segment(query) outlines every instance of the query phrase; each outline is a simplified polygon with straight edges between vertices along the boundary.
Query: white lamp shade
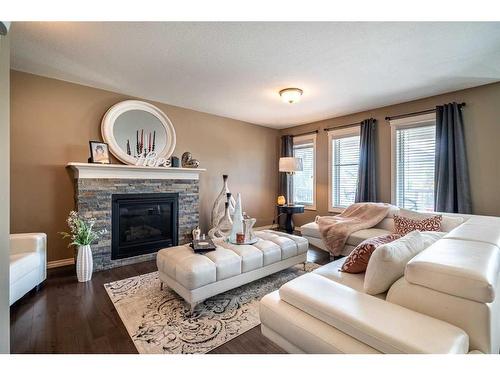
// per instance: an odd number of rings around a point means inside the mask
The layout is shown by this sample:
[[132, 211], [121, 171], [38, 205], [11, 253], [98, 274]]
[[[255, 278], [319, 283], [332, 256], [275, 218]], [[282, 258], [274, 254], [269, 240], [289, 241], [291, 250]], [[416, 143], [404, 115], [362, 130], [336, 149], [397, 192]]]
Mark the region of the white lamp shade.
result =
[[282, 172], [286, 172], [290, 173], [300, 171], [304, 170], [303, 169], [302, 158], [288, 157], [281, 157], [279, 160], [279, 171]]

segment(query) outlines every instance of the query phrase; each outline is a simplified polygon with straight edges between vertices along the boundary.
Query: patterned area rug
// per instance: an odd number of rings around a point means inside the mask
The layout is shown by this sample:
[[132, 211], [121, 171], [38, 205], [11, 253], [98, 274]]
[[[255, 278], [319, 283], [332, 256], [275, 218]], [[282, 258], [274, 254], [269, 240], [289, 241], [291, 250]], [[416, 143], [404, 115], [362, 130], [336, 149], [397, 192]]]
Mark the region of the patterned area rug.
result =
[[161, 292], [159, 276], [157, 272], [147, 274], [105, 284], [105, 288], [135, 345], [140, 354], [199, 354], [206, 353], [260, 324], [258, 309], [259, 300], [265, 295], [277, 289], [285, 283], [305, 273], [316, 269], [320, 265], [308, 262], [305, 267], [301, 264], [213, 297], [198, 305], [193, 315], [189, 317], [189, 307], [180, 296], [166, 286]]

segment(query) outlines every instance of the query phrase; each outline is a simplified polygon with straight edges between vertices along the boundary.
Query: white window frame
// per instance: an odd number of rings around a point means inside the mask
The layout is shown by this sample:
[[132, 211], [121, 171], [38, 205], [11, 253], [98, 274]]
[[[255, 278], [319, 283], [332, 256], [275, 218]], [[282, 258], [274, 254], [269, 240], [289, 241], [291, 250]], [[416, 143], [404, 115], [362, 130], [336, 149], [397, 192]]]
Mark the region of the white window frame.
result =
[[333, 129], [328, 132], [328, 212], [339, 213], [346, 209], [344, 207], [334, 207], [332, 200], [332, 165], [333, 161], [332, 148], [332, 140], [335, 139], [351, 137], [360, 135], [360, 128], [359, 126], [353, 127], [338, 129], [337, 130]]
[[405, 128], [419, 127], [428, 125], [435, 124], [436, 120], [436, 116], [435, 111], [431, 113], [425, 114], [402, 118], [400, 119], [390, 120], [391, 134], [391, 203], [396, 206], [397, 200], [396, 196], [397, 186], [397, 181], [396, 177], [397, 173], [397, 166], [396, 153], [397, 143], [396, 133], [398, 129]]
[[[304, 205], [304, 210], [316, 210], [316, 205], [317, 199], [316, 194], [317, 188], [316, 190], [317, 168], [317, 143], [316, 145], [317, 137], [317, 133], [311, 133], [313, 134], [308, 134], [300, 136], [294, 136], [293, 141], [294, 147], [296, 142], [312, 141], [313, 147], [313, 162], [314, 166], [313, 175], [313, 205]], [[295, 202], [295, 196], [293, 200], [295, 204], [300, 204], [300, 202]], [[293, 190], [291, 194], [294, 194]]]

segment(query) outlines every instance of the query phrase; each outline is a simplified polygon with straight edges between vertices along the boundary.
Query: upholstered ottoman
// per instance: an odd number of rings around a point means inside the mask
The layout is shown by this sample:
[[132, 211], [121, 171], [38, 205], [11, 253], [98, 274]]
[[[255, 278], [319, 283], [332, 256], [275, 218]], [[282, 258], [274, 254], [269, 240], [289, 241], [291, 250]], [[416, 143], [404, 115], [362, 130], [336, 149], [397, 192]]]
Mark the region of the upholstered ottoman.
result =
[[192, 312], [197, 304], [210, 297], [298, 264], [306, 262], [307, 252], [309, 245], [307, 239], [297, 236], [269, 230], [254, 232], [259, 240], [253, 245], [234, 245], [218, 239], [214, 241], [217, 247], [215, 251], [208, 252], [204, 254], [195, 254], [189, 245], [185, 245], [162, 249], [157, 253], [157, 264], [161, 281], [174, 290], [190, 304]]

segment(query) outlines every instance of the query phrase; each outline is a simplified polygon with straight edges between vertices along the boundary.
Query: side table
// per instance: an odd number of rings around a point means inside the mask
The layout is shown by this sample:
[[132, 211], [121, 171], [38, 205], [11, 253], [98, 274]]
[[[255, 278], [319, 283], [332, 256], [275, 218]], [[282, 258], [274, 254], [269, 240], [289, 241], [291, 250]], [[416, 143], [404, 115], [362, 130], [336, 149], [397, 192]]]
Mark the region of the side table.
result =
[[293, 214], [303, 213], [304, 211], [304, 206], [302, 205], [278, 205], [277, 208], [278, 212], [278, 216], [282, 214], [286, 214], [285, 228], [286, 232], [292, 235], [294, 231]]

